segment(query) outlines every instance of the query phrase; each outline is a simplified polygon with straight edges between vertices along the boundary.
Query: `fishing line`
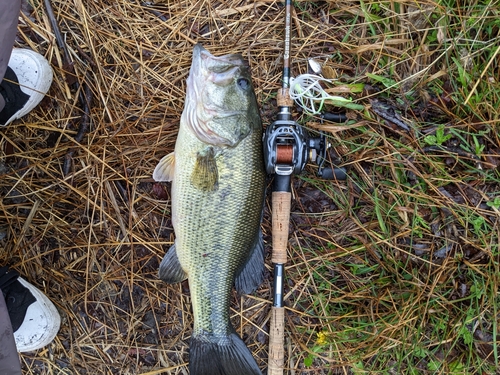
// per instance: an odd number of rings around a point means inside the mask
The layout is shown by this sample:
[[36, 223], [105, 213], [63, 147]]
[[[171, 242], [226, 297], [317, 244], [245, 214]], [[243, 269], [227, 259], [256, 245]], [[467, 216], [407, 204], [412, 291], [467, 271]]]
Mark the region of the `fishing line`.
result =
[[291, 99], [293, 99], [297, 105], [310, 114], [316, 115], [321, 113], [325, 103], [329, 100], [334, 100], [340, 98], [339, 96], [333, 97], [327, 93], [320, 84], [322, 81], [331, 83], [333, 81], [313, 74], [303, 74], [296, 77], [291, 77], [290, 82], [289, 94]]
[[351, 99], [347, 99], [343, 97], [331, 95], [326, 92], [321, 85], [321, 81], [332, 84], [334, 80], [325, 78], [315, 74], [303, 74], [296, 77], [291, 77], [290, 80], [289, 94], [290, 98], [294, 100], [296, 104], [309, 114], [314, 115], [320, 115], [324, 110], [325, 104], [331, 104], [338, 107], [344, 107], [358, 109], [357, 107], [363, 107], [353, 103]]

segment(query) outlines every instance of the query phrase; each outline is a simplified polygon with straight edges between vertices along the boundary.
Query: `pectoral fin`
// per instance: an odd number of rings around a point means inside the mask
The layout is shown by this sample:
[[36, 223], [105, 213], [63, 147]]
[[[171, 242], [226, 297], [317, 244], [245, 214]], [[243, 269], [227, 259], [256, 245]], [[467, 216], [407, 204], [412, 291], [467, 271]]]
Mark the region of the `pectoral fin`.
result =
[[196, 161], [194, 169], [191, 176], [191, 182], [193, 186], [202, 191], [207, 192], [213, 191], [217, 190], [218, 186], [218, 171], [216, 162], [214, 149], [212, 147], [208, 147], [208, 148], [202, 151], [198, 152]]
[[171, 284], [183, 281], [188, 277], [187, 273], [183, 270], [178, 258], [176, 251], [176, 247], [174, 243], [167, 252], [162, 261], [159, 268], [159, 278], [164, 281]]
[[249, 294], [256, 290], [263, 281], [264, 273], [264, 245], [262, 231], [260, 230], [253, 249], [246, 263], [241, 270], [236, 276], [235, 281], [235, 288], [239, 294]]
[[174, 173], [175, 161], [175, 156], [173, 152], [163, 157], [155, 168], [153, 174], [153, 179], [158, 182], [163, 181], [172, 181]]

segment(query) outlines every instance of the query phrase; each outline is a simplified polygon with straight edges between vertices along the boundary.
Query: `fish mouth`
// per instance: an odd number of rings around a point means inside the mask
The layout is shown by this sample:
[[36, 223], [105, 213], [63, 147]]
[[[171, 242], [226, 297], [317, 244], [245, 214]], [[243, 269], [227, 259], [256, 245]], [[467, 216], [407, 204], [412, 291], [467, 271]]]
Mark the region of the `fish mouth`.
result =
[[[241, 123], [238, 119], [244, 117], [247, 109], [232, 108], [219, 98], [225, 95], [226, 87], [230, 90], [230, 85], [235, 85], [235, 81], [240, 75], [248, 76], [249, 65], [241, 54], [228, 54], [221, 56], [214, 56], [200, 44], [194, 46], [191, 70], [187, 80], [187, 87], [185, 108], [183, 112], [184, 121], [199, 140], [212, 145], [235, 147], [248, 132], [234, 132], [215, 128], [212, 123]], [[215, 97], [210, 96], [215, 92]]]
[[215, 72], [219, 72], [225, 68], [240, 67], [248, 67], [248, 64], [245, 60], [241, 54], [228, 54], [221, 56], [214, 56], [199, 43], [195, 45], [193, 52], [193, 61], [199, 60], [206, 69]]
[[193, 55], [193, 60], [192, 69], [194, 69], [194, 74], [202, 80], [206, 80], [220, 86], [225, 86], [231, 84], [236, 76], [250, 67], [241, 54], [228, 54], [221, 56], [214, 56], [200, 44], [194, 46]]

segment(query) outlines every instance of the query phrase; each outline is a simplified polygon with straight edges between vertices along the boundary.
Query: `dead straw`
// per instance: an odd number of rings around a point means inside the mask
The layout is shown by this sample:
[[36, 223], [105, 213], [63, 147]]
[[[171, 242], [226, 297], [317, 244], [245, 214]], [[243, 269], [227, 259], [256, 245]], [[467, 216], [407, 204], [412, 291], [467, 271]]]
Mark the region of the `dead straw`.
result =
[[[185, 84], [194, 43], [201, 42], [214, 54], [241, 52], [249, 59], [264, 122], [271, 123], [275, 115], [275, 94], [280, 85], [282, 44], [282, 3], [272, 0], [249, 3], [237, 0], [156, 2], [101, 0], [52, 0], [53, 16], [41, 1], [26, 4], [20, 20], [16, 47], [32, 48], [49, 59], [56, 75], [48, 95], [33, 113], [0, 131], [0, 264], [9, 264], [55, 301], [64, 321], [55, 342], [41, 351], [21, 355], [25, 374], [187, 374], [188, 346], [192, 321], [188, 284], [165, 285], [156, 278], [159, 262], [174, 238], [170, 217], [169, 187], [154, 183], [150, 175], [159, 159], [173, 149], [184, 101]], [[433, 179], [424, 169], [436, 156], [418, 152], [419, 136], [399, 132], [370, 112], [349, 114], [360, 123], [354, 127], [341, 127], [332, 138], [339, 146], [331, 156], [349, 168], [352, 178], [345, 183], [335, 182], [325, 185], [313, 178], [313, 167], [293, 185], [294, 198], [287, 292], [287, 365], [294, 374], [347, 373], [353, 364], [417, 340], [411, 331], [420, 332], [426, 312], [421, 301], [439, 292], [439, 282], [456, 270], [456, 259], [420, 259], [409, 246], [414, 214], [429, 218], [433, 209], [440, 210], [453, 248], [478, 254], [479, 242], [468, 235], [467, 223], [450, 214], [475, 206], [458, 188], [446, 197], [438, 180], [432, 182], [427, 195], [398, 183], [402, 170], [415, 178]], [[293, 74], [305, 73], [307, 57], [320, 58], [347, 81], [366, 81], [365, 71], [385, 77], [390, 70], [392, 78], [410, 89], [440, 78], [445, 47], [433, 52], [427, 49], [423, 40], [432, 27], [427, 16], [438, 8], [433, 1], [389, 3], [383, 14], [391, 39], [383, 38], [388, 31], [365, 17], [358, 1], [345, 0], [320, 2], [298, 1], [293, 49]], [[271, 284], [269, 278], [253, 296], [233, 297], [232, 320], [262, 368], [266, 368]], [[385, 326], [367, 326], [362, 340], [342, 341], [348, 317], [358, 322], [383, 321]], [[404, 284], [395, 264], [407, 264], [419, 278], [411, 281], [419, 292], [404, 300], [409, 284]], [[429, 228], [420, 228], [422, 251], [433, 252], [439, 239]], [[455, 169], [456, 173], [447, 177], [448, 183], [463, 187], [462, 179], [468, 176], [465, 169]], [[395, 274], [394, 284], [381, 286], [376, 296], [367, 285], [381, 285], [387, 274]], [[472, 188], [490, 197], [496, 186], [477, 184]], [[269, 207], [262, 222], [266, 240], [270, 238]], [[330, 344], [317, 350], [319, 332], [324, 332]], [[375, 273], [352, 273], [368, 264]], [[377, 182], [384, 178], [395, 181], [390, 188]], [[331, 306], [347, 306], [345, 315], [333, 310]], [[60, 28], [60, 38], [55, 36], [53, 19]], [[494, 165], [496, 154], [491, 151], [488, 165]], [[312, 355], [313, 365], [305, 366], [307, 356]], [[493, 255], [482, 250], [479, 259]], [[415, 203], [424, 197], [427, 206]], [[69, 154], [71, 169], [65, 162]]]

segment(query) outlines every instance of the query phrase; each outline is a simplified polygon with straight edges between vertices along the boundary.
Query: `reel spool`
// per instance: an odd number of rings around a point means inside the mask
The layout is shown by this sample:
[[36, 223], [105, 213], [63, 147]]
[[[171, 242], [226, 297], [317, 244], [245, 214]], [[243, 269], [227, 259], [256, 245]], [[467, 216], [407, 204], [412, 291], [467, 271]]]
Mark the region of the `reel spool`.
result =
[[267, 127], [264, 139], [264, 158], [266, 165], [266, 172], [269, 174], [275, 174], [281, 176], [287, 176], [300, 173], [308, 162], [315, 162], [318, 166], [318, 176], [327, 179], [332, 179], [345, 180], [347, 171], [343, 168], [324, 167], [327, 160], [327, 153], [330, 146], [323, 132], [319, 137], [309, 138], [305, 130], [295, 122], [291, 120], [277, 120], [271, 125]]

